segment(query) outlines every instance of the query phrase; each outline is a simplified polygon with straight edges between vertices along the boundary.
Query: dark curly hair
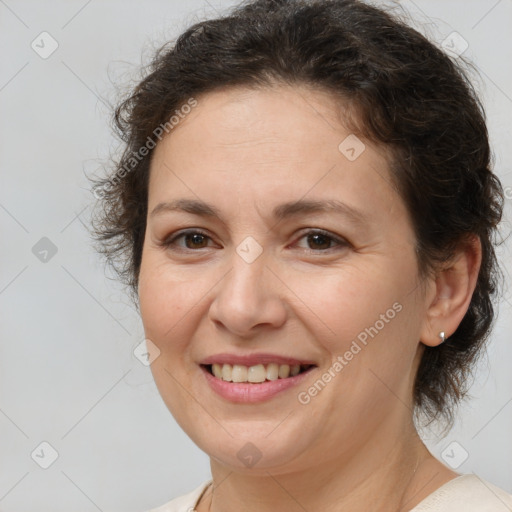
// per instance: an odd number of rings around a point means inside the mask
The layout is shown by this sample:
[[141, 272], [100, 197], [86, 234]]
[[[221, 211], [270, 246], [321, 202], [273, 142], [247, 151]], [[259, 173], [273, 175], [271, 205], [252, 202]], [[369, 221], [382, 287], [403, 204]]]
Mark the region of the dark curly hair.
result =
[[113, 119], [125, 149], [109, 176], [91, 180], [101, 210], [92, 220], [92, 234], [106, 260], [129, 290], [138, 309], [137, 288], [146, 224], [150, 162], [156, 137], [173, 127], [168, 120], [183, 111], [183, 106], [207, 92], [232, 86], [267, 87], [278, 84], [303, 85], [328, 92], [338, 99], [354, 132], [389, 149], [391, 177], [410, 214], [415, 231], [418, 264], [422, 278], [429, 275], [472, 235], [480, 238], [483, 254], [478, 279], [469, 309], [455, 332], [441, 346], [425, 347], [415, 381], [414, 404], [429, 419], [453, 419], [453, 406], [466, 395], [473, 364], [488, 338], [494, 317], [493, 301], [498, 292], [500, 271], [494, 248], [504, 200], [501, 184], [491, 169], [491, 157], [484, 111], [465, 68], [398, 17], [357, 0], [257, 0], [245, 2], [224, 16], [194, 24], [175, 41], [164, 45], [155, 55], [144, 78], [116, 108]]

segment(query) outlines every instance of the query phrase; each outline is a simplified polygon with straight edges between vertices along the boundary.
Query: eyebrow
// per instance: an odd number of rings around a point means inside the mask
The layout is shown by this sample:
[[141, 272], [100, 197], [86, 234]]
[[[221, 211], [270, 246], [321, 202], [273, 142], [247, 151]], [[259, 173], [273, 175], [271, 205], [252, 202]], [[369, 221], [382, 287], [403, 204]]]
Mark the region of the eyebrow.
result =
[[[338, 200], [330, 199], [325, 200], [298, 200], [284, 203], [275, 207], [273, 211], [273, 217], [277, 220], [281, 221], [288, 218], [296, 217], [300, 215], [319, 213], [334, 213], [342, 215], [346, 217], [355, 224], [365, 224], [368, 220], [367, 216], [362, 212]], [[150, 213], [150, 218], [166, 212], [180, 211], [200, 216], [216, 218], [223, 221], [222, 213], [214, 206], [201, 200], [189, 199], [177, 199], [170, 202], [163, 202], [158, 204]]]

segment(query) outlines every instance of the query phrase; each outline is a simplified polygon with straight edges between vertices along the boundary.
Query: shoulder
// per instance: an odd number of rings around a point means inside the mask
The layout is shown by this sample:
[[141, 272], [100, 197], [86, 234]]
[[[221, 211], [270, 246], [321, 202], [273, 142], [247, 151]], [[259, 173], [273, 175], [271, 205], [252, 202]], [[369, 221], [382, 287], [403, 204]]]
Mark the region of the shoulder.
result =
[[201, 496], [206, 489], [212, 482], [211, 479], [200, 484], [198, 487], [186, 494], [176, 498], [165, 504], [159, 507], [152, 509], [146, 512], [192, 512], [197, 504]]
[[482, 479], [474, 474], [464, 474], [446, 483], [429, 496], [413, 509], [409, 512], [512, 512], [512, 496], [500, 488]]

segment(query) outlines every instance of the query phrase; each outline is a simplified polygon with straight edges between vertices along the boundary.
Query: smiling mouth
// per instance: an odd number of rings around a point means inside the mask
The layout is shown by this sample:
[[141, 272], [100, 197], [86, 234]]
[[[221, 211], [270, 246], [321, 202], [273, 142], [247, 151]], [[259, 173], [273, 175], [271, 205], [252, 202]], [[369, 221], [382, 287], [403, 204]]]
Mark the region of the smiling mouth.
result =
[[243, 383], [251, 383], [256, 384], [266, 382], [291, 378], [297, 375], [307, 372], [316, 367], [314, 364], [296, 365], [291, 365], [274, 363], [266, 364], [259, 364], [252, 366], [222, 364], [214, 363], [216, 364], [201, 365], [206, 371], [215, 377], [226, 382]]

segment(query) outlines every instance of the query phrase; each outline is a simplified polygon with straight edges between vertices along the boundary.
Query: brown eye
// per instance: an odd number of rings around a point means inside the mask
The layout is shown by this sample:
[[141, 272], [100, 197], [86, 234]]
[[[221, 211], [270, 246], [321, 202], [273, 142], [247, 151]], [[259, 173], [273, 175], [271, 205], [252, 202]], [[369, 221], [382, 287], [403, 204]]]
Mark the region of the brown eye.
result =
[[[202, 232], [194, 230], [182, 232], [165, 241], [162, 245], [166, 247], [170, 247], [175, 246], [180, 249], [188, 250], [202, 249], [208, 247], [208, 240], [210, 240], [209, 236]], [[175, 241], [182, 239], [185, 241], [185, 245], [177, 243]]]
[[322, 230], [313, 230], [304, 234], [299, 240], [306, 239], [307, 247], [304, 247], [310, 252], [326, 252], [331, 249], [335, 249], [337, 247], [346, 247], [350, 245], [347, 241]]
[[306, 236], [309, 243], [312, 249], [329, 249], [331, 245], [332, 238], [327, 236], [323, 234], [310, 234]]
[[190, 249], [198, 248], [202, 248], [206, 246], [206, 236], [202, 234], [198, 233], [193, 233], [191, 234], [187, 234], [183, 235], [186, 242], [187, 248], [192, 248]]

